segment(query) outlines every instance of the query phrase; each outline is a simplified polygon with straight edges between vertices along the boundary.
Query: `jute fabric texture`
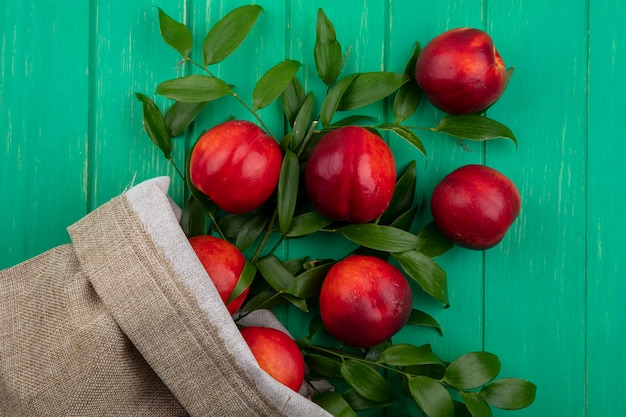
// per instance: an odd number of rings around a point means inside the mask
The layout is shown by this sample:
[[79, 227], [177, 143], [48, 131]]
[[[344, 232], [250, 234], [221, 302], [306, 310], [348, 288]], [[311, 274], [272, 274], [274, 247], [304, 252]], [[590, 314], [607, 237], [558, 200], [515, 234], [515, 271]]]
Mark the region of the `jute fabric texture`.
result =
[[[169, 178], [161, 177], [142, 183], [100, 207], [67, 229], [72, 241], [0, 273], [0, 416], [7, 416], [312, 416], [329, 417], [326, 412], [303, 396], [276, 382], [259, 368], [178, 224], [179, 210], [167, 196]], [[260, 314], [260, 322], [250, 324], [281, 326], [270, 314]]]

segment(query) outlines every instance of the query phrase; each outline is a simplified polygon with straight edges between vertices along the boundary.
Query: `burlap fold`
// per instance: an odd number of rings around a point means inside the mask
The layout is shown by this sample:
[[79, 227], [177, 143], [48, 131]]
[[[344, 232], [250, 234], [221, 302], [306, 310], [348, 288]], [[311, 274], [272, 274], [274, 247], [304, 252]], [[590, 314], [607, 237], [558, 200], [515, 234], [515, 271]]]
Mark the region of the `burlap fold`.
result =
[[69, 228], [71, 242], [0, 273], [0, 416], [171, 416], [330, 416], [325, 411], [307, 399], [276, 382], [259, 368], [178, 224], [178, 209], [167, 196], [168, 178], [162, 177], [140, 184], [100, 207]]

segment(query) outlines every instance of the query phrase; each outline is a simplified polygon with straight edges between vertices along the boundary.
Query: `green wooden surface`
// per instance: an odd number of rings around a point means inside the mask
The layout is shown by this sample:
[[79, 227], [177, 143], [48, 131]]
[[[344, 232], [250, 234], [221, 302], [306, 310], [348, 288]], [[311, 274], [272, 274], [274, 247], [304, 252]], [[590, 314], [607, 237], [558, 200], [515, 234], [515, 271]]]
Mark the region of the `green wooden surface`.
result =
[[[623, 27], [626, 5], [621, 1], [575, 0], [570, 2], [461, 0], [432, 2], [415, 0], [323, 1], [261, 1], [264, 11], [250, 37], [216, 73], [235, 85], [242, 94], [250, 92], [258, 77], [278, 61], [291, 57], [304, 63], [297, 76], [321, 97], [323, 85], [316, 79], [312, 53], [317, 9], [322, 7], [335, 26], [344, 50], [350, 50], [346, 71], [401, 71], [415, 41], [424, 43], [446, 29], [462, 26], [480, 27], [491, 33], [506, 63], [517, 68], [506, 94], [488, 115], [508, 125], [518, 137], [518, 149], [509, 142], [467, 143], [464, 149], [453, 139], [432, 134], [421, 135], [429, 154], [429, 164], [403, 143], [389, 139], [401, 165], [415, 158], [418, 163], [419, 185], [427, 199], [436, 183], [454, 168], [467, 163], [484, 163], [502, 171], [518, 185], [524, 202], [521, 215], [500, 245], [484, 253], [455, 248], [438, 260], [448, 273], [451, 307], [446, 310], [424, 297], [415, 301], [441, 322], [444, 338], [428, 331], [404, 331], [397, 339], [431, 343], [447, 360], [472, 350], [486, 349], [498, 355], [504, 364], [501, 375], [528, 378], [538, 385], [536, 404], [527, 409], [513, 412], [495, 410], [495, 416], [620, 416], [626, 358], [622, 351], [626, 335], [624, 238], [626, 230], [626, 164], [622, 163], [626, 113], [623, 79], [626, 74], [626, 32]], [[191, 27], [198, 46], [211, 23], [245, 1], [157, 0], [83, 0], [70, 3], [36, 0], [17, 0], [3, 4], [0, 20], [0, 266], [6, 268], [69, 240], [64, 228], [135, 183], [157, 175], [173, 176], [172, 195], [180, 204], [184, 188], [170, 166], [141, 130], [141, 107], [132, 94], [137, 91], [151, 95], [157, 83], [190, 71], [178, 65], [179, 56], [159, 38], [156, 6]], [[174, 156], [180, 165], [186, 149], [203, 129], [232, 115], [250, 118], [234, 100], [212, 104], [188, 136], [174, 141]], [[424, 101], [414, 118], [415, 124], [433, 125], [441, 115]], [[286, 256], [333, 251], [317, 242], [284, 248]], [[280, 131], [283, 124], [276, 104], [262, 111], [272, 129]], [[294, 333], [303, 332], [301, 315], [280, 311]], [[416, 222], [423, 226], [431, 217], [425, 207]], [[369, 114], [384, 118], [388, 109], [372, 107]]]

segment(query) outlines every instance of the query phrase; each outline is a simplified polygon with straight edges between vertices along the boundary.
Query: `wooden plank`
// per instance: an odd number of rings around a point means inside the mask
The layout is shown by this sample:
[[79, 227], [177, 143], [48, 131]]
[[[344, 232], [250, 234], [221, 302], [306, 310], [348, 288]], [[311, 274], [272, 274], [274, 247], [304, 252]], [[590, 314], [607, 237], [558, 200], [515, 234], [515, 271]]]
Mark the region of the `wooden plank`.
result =
[[626, 99], [623, 92], [623, 80], [626, 73], [626, 59], [623, 52], [626, 47], [626, 34], [623, 27], [623, 21], [626, 14], [626, 3], [617, 1], [589, 2], [589, 98], [587, 202], [588, 215], [587, 230], [587, 294], [588, 416], [608, 416], [621, 414], [620, 399], [624, 392], [621, 380], [626, 373], [626, 358], [622, 352], [626, 341], [626, 303], [623, 295], [626, 291], [624, 251], [625, 247], [626, 221], [623, 211], [626, 200], [626, 167], [622, 161], [623, 137], [626, 130]]
[[[566, 3], [528, 1], [516, 8], [506, 3], [488, 2], [488, 29], [497, 41], [497, 46], [508, 65], [517, 67], [508, 90], [500, 102], [487, 112], [490, 116], [508, 125], [517, 135], [519, 146], [516, 152], [506, 141], [492, 141], [487, 148], [486, 163], [507, 175], [516, 183], [522, 196], [522, 212], [500, 245], [486, 252], [485, 349], [499, 355], [503, 363], [501, 375], [526, 378], [539, 385], [535, 405], [515, 414], [519, 416], [584, 416], [585, 400], [585, 208], [587, 51], [586, 2], [580, 0]], [[499, 411], [493, 415], [503, 416], [508, 413]]]
[[[90, 129], [90, 163], [89, 170], [90, 208], [95, 208], [116, 196], [132, 185], [154, 176], [169, 175], [173, 180], [170, 192], [175, 199], [182, 200], [182, 182], [161, 152], [148, 138], [142, 127], [142, 105], [134, 96], [137, 91], [152, 97], [158, 83], [180, 75], [183, 68], [178, 65], [181, 56], [165, 43], [159, 33], [158, 9], [151, 4], [118, 0], [106, 0], [93, 3], [92, 71], [90, 78], [92, 99], [90, 109], [91, 124]], [[185, 8], [182, 0], [168, 0], [159, 2], [159, 6], [174, 19], [183, 21]], [[174, 139], [172, 155], [182, 170], [185, 147], [184, 140]], [[163, 98], [154, 96], [155, 100], [163, 111], [166, 103]]]
[[0, 139], [3, 143], [0, 153], [0, 237], [0, 269], [6, 268], [55, 246], [70, 241], [64, 228], [81, 217], [86, 213], [86, 179], [88, 112], [88, 42], [89, 9], [87, 1], [69, 8], [60, 3], [49, 2], [45, 4], [20, 0], [3, 4], [0, 19]]
[[[447, 273], [451, 307], [444, 310], [440, 304], [425, 295], [417, 299], [416, 308], [422, 309], [436, 318], [443, 329], [444, 337], [440, 338], [433, 333], [417, 329], [408, 334], [413, 343], [431, 343], [434, 350], [446, 360], [451, 360], [469, 351], [482, 349], [483, 316], [483, 253], [455, 247], [436, 260]], [[459, 27], [483, 27], [483, 2], [478, 0], [457, 3], [397, 1], [390, 4], [390, 36], [389, 49], [386, 53], [389, 67], [396, 71], [402, 71], [416, 41], [423, 47], [433, 38], [447, 30]], [[418, 162], [418, 186], [421, 190], [423, 201], [416, 220], [416, 229], [421, 228], [433, 219], [430, 210], [430, 196], [437, 183], [453, 170], [463, 165], [483, 162], [483, 144], [478, 142], [467, 142], [462, 144], [455, 139], [446, 135], [415, 129], [415, 133], [422, 139], [428, 154], [427, 161], [400, 140], [391, 139], [391, 145], [400, 162], [408, 162], [408, 155]], [[434, 108], [424, 96], [416, 114], [403, 124], [423, 128], [434, 127], [445, 114]]]

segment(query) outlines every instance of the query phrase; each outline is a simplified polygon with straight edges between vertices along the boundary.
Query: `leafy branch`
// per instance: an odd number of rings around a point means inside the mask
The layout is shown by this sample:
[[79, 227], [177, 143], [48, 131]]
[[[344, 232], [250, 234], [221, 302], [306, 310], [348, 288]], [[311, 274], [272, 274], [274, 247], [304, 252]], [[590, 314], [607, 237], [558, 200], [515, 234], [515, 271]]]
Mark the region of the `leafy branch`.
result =
[[[329, 233], [351, 242], [353, 253], [372, 253], [398, 263], [407, 277], [445, 307], [449, 305], [446, 273], [434, 260], [453, 247], [431, 222], [416, 233], [411, 232], [421, 200], [417, 187], [415, 160], [406, 166], [397, 180], [392, 200], [385, 212], [371, 223], [355, 224], [333, 221], [314, 211], [302, 194], [300, 173], [312, 146], [328, 131], [349, 125], [363, 125], [375, 132], [388, 131], [406, 141], [426, 158], [427, 150], [415, 131], [430, 131], [470, 140], [505, 138], [517, 143], [513, 132], [501, 123], [481, 115], [444, 116], [436, 127], [422, 127], [404, 124], [416, 113], [423, 93], [414, 81], [413, 69], [421, 48], [417, 42], [403, 72], [378, 71], [343, 74], [345, 66], [344, 56], [333, 25], [322, 9], [318, 9], [314, 55], [317, 74], [327, 87], [318, 109], [314, 93], [305, 91], [297, 76], [301, 62], [287, 59], [270, 68], [257, 82], [252, 91], [252, 102], [248, 103], [237, 94], [234, 86], [214, 75], [210, 68], [228, 58], [246, 39], [263, 10], [259, 5], [248, 5], [233, 9], [210, 28], [202, 45], [202, 63], [192, 59], [193, 39], [187, 26], [175, 20], [158, 8], [161, 37], [199, 72], [165, 81], [156, 86], [155, 93], [171, 101], [165, 114], [145, 93], [135, 93], [142, 105], [144, 130], [183, 180], [189, 194], [182, 211], [181, 226], [187, 236], [215, 233], [251, 254], [230, 298], [234, 299], [251, 285], [251, 291], [239, 317], [259, 308], [270, 308], [286, 303], [304, 312], [313, 312], [323, 279], [335, 260], [305, 258], [282, 260], [274, 254], [284, 242], [320, 233]], [[429, 417], [444, 417], [456, 415], [491, 416], [490, 405], [506, 409], [518, 409], [530, 405], [534, 401], [535, 385], [522, 379], [495, 379], [501, 368], [496, 355], [485, 352], [468, 353], [450, 363], [445, 363], [427, 345], [393, 344], [389, 341], [367, 350], [340, 349], [312, 343], [314, 336], [324, 330], [315, 316], [309, 328], [311, 334], [299, 341], [310, 369], [309, 378], [343, 379], [350, 387], [347, 392], [320, 392], [313, 400], [336, 416], [352, 416], [361, 410], [384, 407], [397, 399], [385, 375], [395, 375], [401, 379], [405, 394]], [[265, 205], [251, 212], [236, 215], [224, 213], [210, 199], [195, 188], [189, 177], [189, 151], [183, 172], [176, 165], [171, 155], [173, 138], [182, 135], [209, 103], [229, 96], [235, 98], [281, 146], [284, 155], [276, 193]], [[272, 133], [258, 112], [280, 98], [288, 130], [281, 136]], [[381, 123], [369, 116], [354, 114], [337, 120], [337, 114], [387, 102], [392, 103], [394, 121]], [[414, 309], [408, 324], [429, 327], [443, 333], [436, 320], [425, 312]], [[450, 390], [458, 392], [464, 403], [453, 401]]]

